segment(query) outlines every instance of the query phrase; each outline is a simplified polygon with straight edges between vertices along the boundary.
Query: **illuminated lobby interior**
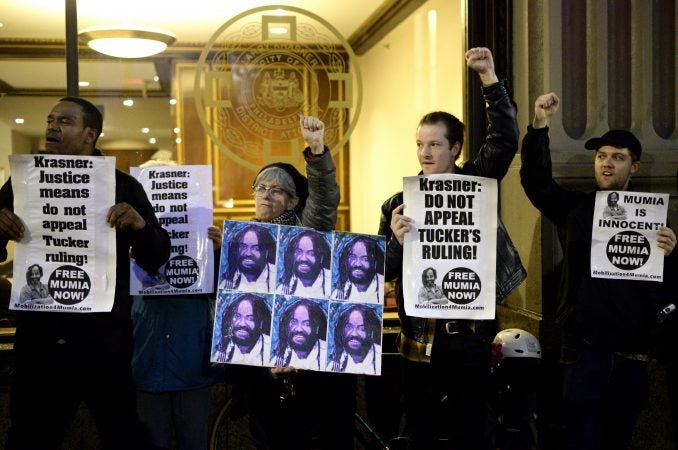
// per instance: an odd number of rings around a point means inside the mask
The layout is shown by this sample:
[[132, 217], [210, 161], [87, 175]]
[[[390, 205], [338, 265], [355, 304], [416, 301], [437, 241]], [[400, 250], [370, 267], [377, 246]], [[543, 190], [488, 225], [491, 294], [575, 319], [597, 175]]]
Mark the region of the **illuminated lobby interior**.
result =
[[[611, 128], [630, 128], [644, 144], [642, 169], [634, 179], [637, 191], [670, 193], [669, 223], [678, 223], [676, 203], [678, 159], [678, 89], [676, 85], [676, 1], [614, 2], [575, 0], [524, 0], [485, 2], [465, 0], [350, 0], [342, 2], [305, 0], [277, 2], [316, 14], [343, 36], [331, 45], [349, 47], [350, 70], [354, 77], [351, 105], [344, 120], [346, 139], [333, 150], [341, 192], [338, 229], [376, 235], [382, 201], [402, 189], [402, 177], [419, 173], [415, 141], [416, 124], [425, 113], [441, 109], [457, 116], [468, 126], [462, 159], [472, 158], [484, 138], [484, 114], [478, 81], [467, 69], [463, 57], [466, 48], [485, 45], [493, 50], [499, 77], [508, 79], [518, 108], [518, 121], [522, 139], [532, 119], [534, 98], [552, 90], [563, 99], [563, 112], [553, 119], [551, 131], [554, 177], [566, 186], [588, 190], [594, 189], [591, 153], [584, 150], [584, 141]], [[264, 1], [116, 1], [106, 5], [93, 0], [77, 1], [77, 29], [126, 21], [171, 31], [177, 38], [166, 50], [153, 56], [129, 59], [106, 56], [67, 39], [66, 0], [0, 0], [0, 182], [10, 177], [8, 155], [34, 153], [44, 145], [45, 116], [55, 102], [73, 89], [105, 110], [104, 133], [98, 144], [105, 154], [116, 156], [118, 169], [126, 170], [149, 159], [159, 149], [169, 150], [180, 164], [211, 164], [214, 169], [214, 224], [226, 219], [248, 220], [255, 209], [249, 193], [257, 165], [272, 162], [257, 155], [245, 164], [228, 154], [207, 134], [195, 102], [196, 73], [202, 53], [220, 27], [248, 9], [268, 6]], [[500, 187], [500, 215], [520, 253], [529, 278], [497, 308], [498, 329], [523, 327], [540, 338], [547, 362], [553, 363], [557, 357], [554, 327], [558, 268], [562, 255], [555, 227], [530, 204], [520, 185], [518, 153]], [[651, 362], [652, 395], [636, 432], [635, 449], [673, 449], [662, 368]], [[0, 389], [0, 437], [7, 428], [7, 383]], [[67, 43], [76, 49], [77, 80], [68, 79]], [[4, 274], [11, 273], [11, 264], [4, 263]], [[666, 446], [646, 446], [661, 440]], [[667, 68], [656, 61], [671, 61]], [[301, 168], [301, 158], [291, 159]]]

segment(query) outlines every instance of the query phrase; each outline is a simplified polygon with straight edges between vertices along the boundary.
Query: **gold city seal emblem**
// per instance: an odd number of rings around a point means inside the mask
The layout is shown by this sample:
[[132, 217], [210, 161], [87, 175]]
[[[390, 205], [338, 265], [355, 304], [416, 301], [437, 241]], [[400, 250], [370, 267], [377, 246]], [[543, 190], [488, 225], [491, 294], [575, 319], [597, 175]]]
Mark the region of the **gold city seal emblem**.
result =
[[345, 145], [358, 118], [362, 99], [360, 74], [355, 56], [349, 44], [331, 24], [308, 11], [288, 6], [253, 8], [231, 19], [215, 32], [205, 46], [198, 62], [195, 81], [195, 98], [198, 116], [207, 134], [215, 145], [237, 163], [254, 170], [273, 159], [292, 163], [298, 160], [305, 144], [299, 130], [299, 115], [311, 115], [319, 117], [325, 124], [325, 142], [333, 154]]

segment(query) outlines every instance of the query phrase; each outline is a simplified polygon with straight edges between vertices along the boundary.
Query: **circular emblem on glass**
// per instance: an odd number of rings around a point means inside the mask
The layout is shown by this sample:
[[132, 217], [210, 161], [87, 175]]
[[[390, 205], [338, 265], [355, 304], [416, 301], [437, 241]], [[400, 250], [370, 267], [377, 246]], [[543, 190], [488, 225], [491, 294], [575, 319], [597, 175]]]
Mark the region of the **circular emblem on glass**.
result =
[[362, 100], [362, 87], [358, 65], [354, 53], [345, 38], [327, 21], [305, 10], [289, 6], [268, 7], [250, 9], [229, 20], [214, 33], [202, 51], [197, 67], [195, 81], [195, 98], [197, 113], [206, 132], [214, 144], [236, 162], [253, 170], [274, 159], [291, 163], [299, 158], [305, 144], [299, 129], [300, 115], [318, 116], [325, 124], [325, 142], [333, 154], [346, 144], [358, 118]]

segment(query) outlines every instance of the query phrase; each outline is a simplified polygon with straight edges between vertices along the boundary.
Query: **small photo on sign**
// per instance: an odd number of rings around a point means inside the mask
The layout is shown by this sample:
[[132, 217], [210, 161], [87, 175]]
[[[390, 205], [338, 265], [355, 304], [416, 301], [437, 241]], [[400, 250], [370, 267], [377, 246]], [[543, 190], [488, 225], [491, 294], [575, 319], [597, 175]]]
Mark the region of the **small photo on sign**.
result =
[[333, 264], [333, 272], [334, 288], [331, 298], [336, 300], [368, 302], [382, 304], [384, 296], [384, 269], [385, 239], [380, 236], [359, 235], [350, 233], [342, 233], [336, 232], [335, 237]]
[[332, 232], [322, 232], [311, 229], [298, 227], [283, 227], [281, 231], [278, 263], [278, 285], [277, 292], [282, 294], [313, 298], [328, 298], [331, 290], [331, 274], [332, 252], [331, 248]]
[[263, 366], [267, 365], [270, 358], [271, 340], [272, 296], [263, 294], [232, 292], [223, 291], [219, 293], [215, 314], [211, 362]]
[[382, 310], [380, 305], [334, 302], [330, 306], [330, 328], [328, 342], [328, 371], [373, 375], [379, 375], [381, 371]]
[[295, 297], [277, 296], [275, 300], [272, 339], [271, 364], [275, 366], [320, 371], [325, 369], [327, 354], [327, 331], [328, 301]]
[[230, 221], [224, 221], [223, 244], [219, 277], [219, 289], [236, 290], [250, 292], [274, 293], [276, 284], [276, 257], [278, 226], [261, 223]]

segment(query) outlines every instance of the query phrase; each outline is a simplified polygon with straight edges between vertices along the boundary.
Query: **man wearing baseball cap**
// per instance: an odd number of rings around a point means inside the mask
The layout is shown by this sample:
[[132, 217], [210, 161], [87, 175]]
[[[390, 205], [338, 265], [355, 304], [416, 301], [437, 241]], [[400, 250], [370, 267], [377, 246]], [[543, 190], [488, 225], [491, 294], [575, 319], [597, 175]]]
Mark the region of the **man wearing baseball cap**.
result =
[[[552, 177], [548, 130], [549, 120], [559, 107], [559, 99], [554, 92], [537, 97], [533, 122], [523, 140], [522, 151], [521, 183], [530, 201], [549, 219], [562, 230], [564, 258], [559, 294], [558, 324], [562, 329], [561, 361], [565, 418], [564, 449], [628, 449], [637, 419], [647, 398], [647, 367], [650, 337], [659, 308], [668, 302], [670, 277], [676, 254], [672, 255], [677, 238], [671, 228], [659, 227], [655, 244], [666, 256], [664, 282], [624, 279], [592, 278], [590, 268], [592, 231], [596, 192], [573, 191], [558, 185]], [[642, 145], [630, 131], [611, 130], [599, 137], [589, 139], [584, 147], [594, 151], [594, 171], [597, 190], [631, 191], [631, 178], [639, 171]]]

